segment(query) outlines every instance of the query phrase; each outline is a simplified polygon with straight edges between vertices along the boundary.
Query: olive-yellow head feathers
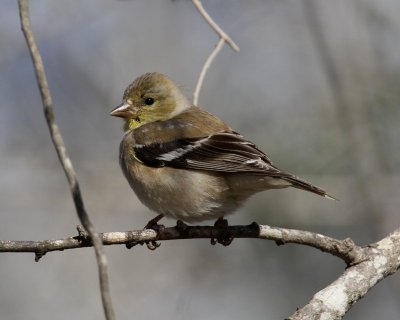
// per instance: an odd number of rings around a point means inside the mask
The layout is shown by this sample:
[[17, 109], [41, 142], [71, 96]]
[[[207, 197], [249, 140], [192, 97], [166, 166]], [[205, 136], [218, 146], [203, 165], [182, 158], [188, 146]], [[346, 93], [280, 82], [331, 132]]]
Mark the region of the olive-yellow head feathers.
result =
[[111, 115], [124, 118], [126, 122], [124, 127], [126, 131], [137, 128], [143, 125], [151, 122], [167, 120], [177, 115], [191, 106], [186, 98], [172, 81], [162, 74], [153, 72], [144, 74], [138, 78], [128, 86], [124, 93], [122, 103], [110, 113]]

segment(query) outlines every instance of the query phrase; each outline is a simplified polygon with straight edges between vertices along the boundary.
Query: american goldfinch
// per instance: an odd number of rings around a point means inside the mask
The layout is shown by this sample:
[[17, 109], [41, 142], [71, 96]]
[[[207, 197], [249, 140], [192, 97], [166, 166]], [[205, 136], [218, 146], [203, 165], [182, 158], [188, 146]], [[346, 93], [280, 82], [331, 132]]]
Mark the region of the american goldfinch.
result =
[[332, 199], [324, 190], [275, 167], [265, 153], [254, 144], [232, 129], [218, 118], [198, 107], [192, 105], [173, 82], [161, 73], [145, 73], [128, 86], [124, 93], [122, 103], [109, 114], [113, 116], [124, 118], [125, 122], [124, 129], [125, 133], [120, 146], [120, 164], [123, 172], [130, 185], [142, 203], [159, 215], [152, 221], [156, 223], [163, 215], [191, 223], [211, 219], [218, 219], [233, 212], [255, 193], [266, 190], [293, 187], [311, 192]]

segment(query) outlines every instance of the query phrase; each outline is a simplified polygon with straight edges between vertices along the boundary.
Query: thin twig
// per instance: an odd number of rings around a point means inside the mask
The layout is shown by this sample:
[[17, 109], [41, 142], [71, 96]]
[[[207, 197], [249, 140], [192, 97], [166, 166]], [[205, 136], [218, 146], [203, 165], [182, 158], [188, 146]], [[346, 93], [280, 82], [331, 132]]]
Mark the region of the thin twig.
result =
[[89, 234], [90, 238], [94, 244], [99, 273], [99, 277], [102, 301], [106, 319], [111, 320], [115, 318], [111, 300], [107, 269], [107, 263], [101, 240], [95, 232], [94, 228], [86, 212], [80, 190], [77, 178], [71, 161], [68, 155], [60, 132], [53, 113], [52, 100], [42, 60], [37, 46], [35, 40], [30, 21], [29, 12], [29, 5], [28, 0], [18, 0], [21, 24], [21, 28], [27, 43], [28, 48], [32, 59], [39, 89], [41, 95], [45, 116], [53, 143], [62, 166], [67, 178], [78, 216], [82, 224]]
[[217, 44], [213, 50], [208, 57], [205, 63], [204, 64], [199, 76], [193, 96], [193, 104], [196, 105], [198, 104], [199, 96], [200, 92], [206, 73], [209, 68], [211, 64], [222, 48], [225, 42], [223, 38], [220, 38], [219, 42]]
[[238, 52], [241, 50], [240, 49], [235, 43], [219, 26], [210, 16], [204, 8], [200, 0], [192, 0], [193, 3], [199, 12], [206, 21], [214, 31], [218, 34], [220, 38], [224, 39], [234, 51]]
[[[150, 229], [122, 232], [99, 233], [104, 245], [139, 244], [148, 241], [187, 239], [219, 238], [227, 234], [233, 238], [256, 238], [275, 241], [279, 246], [288, 243], [294, 243], [313, 247], [336, 256], [345, 261], [348, 266], [356, 264], [365, 259], [363, 248], [357, 246], [349, 239], [339, 240], [315, 233], [307, 231], [274, 227], [266, 225], [259, 225], [255, 223], [245, 226], [230, 226], [226, 228], [222, 228], [207, 226], [190, 226], [180, 223], [176, 227], [162, 228], [157, 232]], [[32, 252], [36, 254], [36, 258], [39, 258], [48, 252], [87, 247], [91, 246], [91, 242], [86, 240], [86, 235], [81, 233], [78, 236], [55, 240], [31, 241], [0, 241], [0, 252]]]
[[196, 105], [198, 104], [199, 96], [200, 91], [207, 71], [215, 58], [222, 48], [225, 41], [234, 51], [239, 52], [240, 50], [238, 46], [234, 42], [218, 25], [210, 16], [204, 8], [200, 0], [192, 0], [194, 5], [205, 20], [210, 26], [218, 35], [221, 38], [215, 47], [208, 57], [203, 66], [200, 73], [193, 96], [193, 104]]

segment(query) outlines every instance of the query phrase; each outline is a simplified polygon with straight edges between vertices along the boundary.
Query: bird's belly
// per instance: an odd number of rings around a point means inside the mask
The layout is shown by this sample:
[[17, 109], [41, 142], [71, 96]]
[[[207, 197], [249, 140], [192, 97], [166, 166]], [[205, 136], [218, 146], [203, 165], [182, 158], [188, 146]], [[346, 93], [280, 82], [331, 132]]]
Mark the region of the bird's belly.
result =
[[237, 201], [236, 197], [232, 196], [231, 191], [224, 178], [201, 171], [179, 170], [167, 167], [157, 168], [152, 168], [136, 163], [127, 170], [124, 171], [131, 186], [142, 203], [151, 209], [158, 213], [162, 213], [170, 217], [188, 222], [196, 222], [211, 219], [215, 219], [231, 213], [241, 205], [241, 201]]

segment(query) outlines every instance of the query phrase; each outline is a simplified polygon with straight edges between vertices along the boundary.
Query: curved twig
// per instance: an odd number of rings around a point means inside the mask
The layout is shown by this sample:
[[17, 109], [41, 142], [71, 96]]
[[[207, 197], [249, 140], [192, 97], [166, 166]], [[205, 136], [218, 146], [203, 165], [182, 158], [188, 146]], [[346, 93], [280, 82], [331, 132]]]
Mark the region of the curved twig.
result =
[[234, 51], [238, 52], [241, 50], [240, 49], [235, 43], [219, 26], [210, 16], [204, 8], [200, 0], [192, 0], [193, 3], [199, 12], [206, 21], [214, 31], [218, 34], [220, 38], [224, 39]]
[[211, 64], [222, 48], [225, 41], [234, 51], [239, 52], [240, 50], [238, 46], [235, 43], [218, 25], [210, 16], [204, 8], [200, 0], [192, 0], [194, 5], [205, 20], [210, 26], [218, 35], [221, 38], [215, 47], [208, 57], [203, 66], [200, 73], [193, 96], [193, 104], [196, 105], [198, 104], [199, 96], [200, 91], [207, 71]]
[[219, 42], [217, 44], [213, 50], [208, 57], [205, 63], [204, 64], [199, 76], [193, 96], [193, 104], [196, 105], [198, 104], [199, 96], [202, 85], [207, 71], [211, 65], [211, 64], [222, 48], [225, 42], [223, 38], [220, 38]]
[[53, 143], [59, 159], [67, 178], [77, 213], [82, 224], [89, 234], [94, 244], [99, 273], [99, 276], [103, 306], [107, 320], [115, 319], [110, 294], [106, 258], [102, 247], [102, 243], [99, 237], [96, 233], [85, 209], [78, 182], [72, 163], [69, 157], [64, 143], [53, 113], [52, 100], [42, 60], [37, 46], [35, 40], [30, 21], [29, 12], [29, 5], [28, 0], [18, 0], [21, 24], [21, 28], [27, 43], [32, 60], [38, 85], [42, 100], [45, 116]]

